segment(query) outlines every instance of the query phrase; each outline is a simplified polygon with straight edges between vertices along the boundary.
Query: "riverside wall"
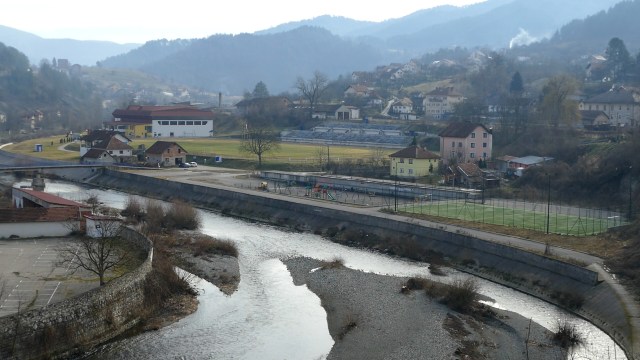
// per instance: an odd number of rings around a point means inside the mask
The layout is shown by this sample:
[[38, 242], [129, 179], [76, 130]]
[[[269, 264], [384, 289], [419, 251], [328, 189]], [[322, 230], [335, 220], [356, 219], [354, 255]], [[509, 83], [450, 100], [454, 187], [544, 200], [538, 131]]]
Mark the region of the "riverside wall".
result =
[[145, 261], [135, 270], [100, 287], [75, 297], [38, 309], [0, 317], [0, 359], [38, 359], [62, 357], [66, 358], [77, 352], [87, 349], [96, 344], [107, 341], [136, 325], [145, 309], [144, 283], [152, 268], [153, 250], [151, 242], [145, 237], [132, 229], [127, 228], [122, 232], [123, 237], [145, 250], [147, 254]]
[[273, 194], [243, 189], [234, 189], [194, 183], [180, 182], [105, 169], [103, 174], [92, 178], [91, 184], [169, 201], [179, 199], [201, 207], [217, 210], [225, 214], [294, 228], [300, 230], [326, 234], [326, 229], [331, 228], [365, 237], [371, 235], [414, 243], [419, 248], [436, 252], [458, 264], [465, 264], [461, 269], [531, 294], [561, 306], [560, 297], [567, 294], [576, 294], [585, 299], [581, 309], [576, 312], [608, 333], [626, 352], [630, 359], [635, 359], [633, 350], [638, 348], [637, 333], [630, 320], [624, 303], [607, 283], [598, 281], [598, 273], [586, 268], [471, 236], [464, 233], [447, 231], [446, 226], [428, 227], [418, 221], [407, 218], [400, 219], [383, 214], [364, 214], [348, 208], [300, 199], [283, 197]]

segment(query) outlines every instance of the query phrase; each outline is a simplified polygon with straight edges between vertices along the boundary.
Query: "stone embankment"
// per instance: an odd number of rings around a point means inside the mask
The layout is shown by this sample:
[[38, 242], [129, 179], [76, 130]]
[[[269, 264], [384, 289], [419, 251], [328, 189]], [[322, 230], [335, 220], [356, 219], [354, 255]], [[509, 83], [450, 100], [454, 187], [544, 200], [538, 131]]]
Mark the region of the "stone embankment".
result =
[[483, 238], [460, 230], [451, 231], [447, 227], [414, 219], [355, 208], [268, 193], [185, 180], [176, 181], [105, 169], [104, 174], [91, 178], [92, 184], [170, 201], [174, 199], [180, 199], [202, 207], [218, 210], [222, 213], [294, 228], [300, 230], [326, 234], [327, 229], [332, 228], [343, 234], [355, 234], [363, 238], [370, 235], [410, 244], [418, 251], [431, 251], [451, 260], [459, 268], [539, 297], [561, 306], [566, 299], [580, 299], [583, 305], [577, 313], [591, 321], [613, 337], [625, 350], [631, 359], [640, 351], [638, 319], [633, 318], [635, 303], [621, 299], [609, 281], [601, 281], [596, 271], [502, 244], [491, 241], [491, 234], [485, 234]]
[[132, 229], [126, 228], [121, 235], [146, 251], [147, 257], [137, 269], [100, 287], [73, 298], [38, 309], [6, 316], [0, 318], [0, 359], [31, 359], [67, 357], [113, 338], [136, 325], [146, 311], [144, 285], [147, 275], [152, 271], [153, 248], [151, 242], [145, 237]]

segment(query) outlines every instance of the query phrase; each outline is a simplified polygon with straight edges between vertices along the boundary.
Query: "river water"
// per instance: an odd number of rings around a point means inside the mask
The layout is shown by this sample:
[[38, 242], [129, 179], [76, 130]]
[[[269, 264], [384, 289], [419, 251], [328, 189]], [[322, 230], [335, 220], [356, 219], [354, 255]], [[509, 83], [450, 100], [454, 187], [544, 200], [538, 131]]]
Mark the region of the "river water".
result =
[[[202, 232], [217, 238], [233, 241], [238, 246], [241, 280], [237, 292], [228, 297], [210, 283], [201, 280], [196, 283], [201, 292], [197, 311], [178, 322], [154, 332], [149, 332], [107, 345], [91, 357], [98, 359], [325, 359], [334, 342], [328, 332], [325, 312], [318, 297], [304, 286], [295, 286], [285, 266], [279, 259], [302, 256], [325, 260], [341, 257], [347, 267], [382, 274], [431, 277], [427, 264], [399, 259], [367, 251], [341, 246], [316, 235], [291, 232], [276, 227], [248, 222], [207, 211], [199, 211], [203, 221]], [[623, 352], [608, 335], [592, 324], [543, 301], [491, 282], [478, 278], [481, 293], [492, 299], [489, 305], [515, 312], [551, 330], [559, 319], [569, 319], [585, 337], [586, 345], [574, 353], [572, 359], [626, 359]], [[73, 200], [83, 200], [93, 193], [107, 206], [122, 209], [129, 195], [111, 190], [86, 189], [74, 184], [49, 181], [45, 191]], [[449, 279], [470, 276], [453, 270], [447, 270]]]

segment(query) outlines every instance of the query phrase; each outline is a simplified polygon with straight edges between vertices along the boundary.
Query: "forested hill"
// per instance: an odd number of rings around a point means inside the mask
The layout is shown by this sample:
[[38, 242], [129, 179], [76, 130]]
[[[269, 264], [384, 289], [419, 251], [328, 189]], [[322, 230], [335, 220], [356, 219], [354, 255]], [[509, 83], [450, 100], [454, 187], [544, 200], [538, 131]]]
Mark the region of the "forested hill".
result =
[[188, 44], [169, 42], [162, 46], [154, 42], [148, 43], [134, 52], [102, 61], [104, 67], [122, 67], [139, 69], [170, 81], [175, 81], [208, 90], [239, 94], [252, 89], [258, 81], [263, 81], [272, 93], [277, 93], [292, 90], [297, 76], [308, 77], [315, 71], [319, 71], [333, 78], [343, 75], [350, 75], [353, 70], [370, 70], [393, 59], [389, 54], [385, 54], [371, 46], [341, 38], [324, 29], [309, 27], [302, 27], [287, 32], [262, 35], [245, 34], [237, 35], [215, 35], [205, 39], [193, 40]]
[[[15, 131], [32, 127], [44, 130], [77, 130], [98, 125], [101, 118], [101, 101], [95, 96], [92, 87], [76, 77], [69, 76], [55, 69], [44, 61], [39, 68], [31, 67], [27, 56], [14, 48], [0, 43], [0, 112], [4, 115], [3, 120], [0, 124], [0, 131]], [[32, 124], [27, 120], [40, 111], [42, 115]]]
[[555, 34], [551, 40], [551, 44], [568, 44], [575, 43], [585, 47], [594, 46], [594, 50], [599, 47], [602, 51], [602, 44], [606, 44], [611, 38], [616, 37], [623, 39], [629, 49], [640, 49], [640, 23], [639, 19], [640, 13], [640, 0], [621, 2], [607, 11], [600, 12], [583, 20], [575, 20], [563, 27]]
[[581, 56], [604, 53], [610, 39], [619, 38], [623, 40], [630, 52], [634, 55], [640, 50], [640, 22], [638, 18], [640, 11], [640, 0], [621, 2], [608, 10], [597, 13], [582, 20], [575, 20], [558, 30], [551, 39], [513, 50], [515, 54], [524, 55], [535, 55], [573, 60]]

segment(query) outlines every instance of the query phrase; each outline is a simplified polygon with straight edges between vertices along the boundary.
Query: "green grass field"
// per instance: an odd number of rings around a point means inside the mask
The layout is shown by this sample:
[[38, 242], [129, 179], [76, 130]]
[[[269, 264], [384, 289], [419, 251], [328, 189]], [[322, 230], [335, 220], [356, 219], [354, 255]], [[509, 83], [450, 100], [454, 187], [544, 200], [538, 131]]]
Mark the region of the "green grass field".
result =
[[[220, 156], [224, 159], [258, 160], [255, 155], [242, 152], [240, 148], [241, 141], [237, 139], [219, 139], [204, 138], [200, 139], [170, 139], [181, 145], [191, 155], [206, 157]], [[4, 150], [43, 158], [70, 161], [79, 160], [79, 152], [59, 150], [61, 136], [33, 139], [5, 147]], [[321, 152], [325, 158], [328, 150], [326, 146], [304, 144], [280, 143], [280, 148], [264, 155], [263, 160], [266, 164], [293, 163], [305, 163], [310, 164], [318, 161]], [[330, 146], [329, 155], [332, 160], [343, 159], [363, 159], [375, 156], [386, 156], [398, 150], [396, 149], [378, 149], [358, 147], [336, 146]], [[143, 145], [148, 149], [157, 139], [135, 139], [130, 144], [135, 150], [139, 145]], [[35, 144], [43, 144], [43, 152], [34, 152]], [[74, 147], [70, 143], [69, 148]]]
[[[547, 211], [535, 211], [519, 209], [512, 207], [508, 208], [467, 202], [443, 201], [420, 204], [408, 204], [397, 209], [403, 212], [428, 215], [511, 227], [528, 229], [547, 233]], [[597, 234], [604, 232], [609, 228], [621, 225], [621, 220], [617, 218], [599, 217], [598, 213], [593, 211], [592, 216], [578, 216], [559, 213], [552, 208], [549, 217], [549, 233], [577, 236], [583, 236]]]

